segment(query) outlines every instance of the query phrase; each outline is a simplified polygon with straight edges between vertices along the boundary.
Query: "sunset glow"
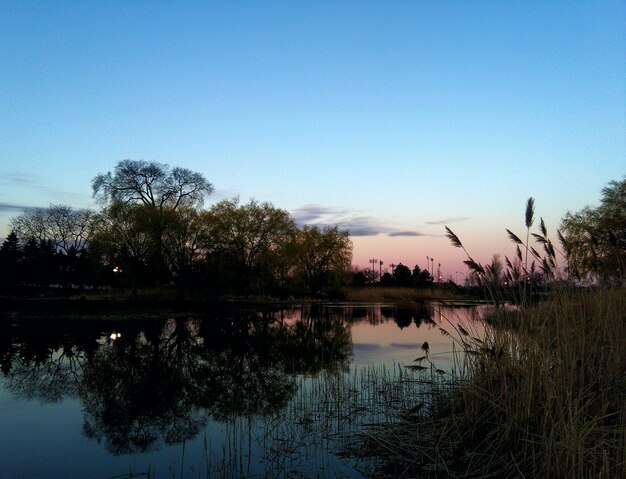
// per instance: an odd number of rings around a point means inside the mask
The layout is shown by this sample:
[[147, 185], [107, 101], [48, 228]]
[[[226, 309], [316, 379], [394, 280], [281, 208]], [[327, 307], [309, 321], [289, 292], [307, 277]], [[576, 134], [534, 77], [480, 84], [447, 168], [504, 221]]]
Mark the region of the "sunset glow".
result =
[[524, 202], [532, 196], [553, 234], [565, 213], [598, 203], [602, 187], [624, 175], [626, 117], [624, 113], [624, 2], [475, 3], [396, 2], [227, 3], [63, 3], [5, 2], [0, 11], [0, 59], [3, 65], [0, 94], [0, 239], [10, 232], [10, 220], [25, 209], [58, 204], [97, 209], [91, 190], [92, 179], [124, 159], [155, 161], [201, 172], [217, 189], [204, 206], [226, 198], [265, 200], [290, 212], [298, 224], [337, 225], [351, 232], [355, 266], [367, 267], [370, 258], [424, 268], [426, 255], [437, 260], [446, 279], [465, 272], [462, 253], [450, 246], [443, 233], [446, 224], [462, 238], [477, 261], [487, 262], [493, 253], [513, 254], [504, 229], [522, 230]]

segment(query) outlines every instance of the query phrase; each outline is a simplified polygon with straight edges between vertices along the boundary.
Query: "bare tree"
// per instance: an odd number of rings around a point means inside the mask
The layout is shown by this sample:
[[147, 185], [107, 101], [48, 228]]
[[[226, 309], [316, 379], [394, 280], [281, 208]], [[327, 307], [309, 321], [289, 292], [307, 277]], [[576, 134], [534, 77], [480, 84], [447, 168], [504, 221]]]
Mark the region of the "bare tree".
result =
[[214, 190], [213, 185], [207, 181], [201, 173], [194, 172], [188, 169], [178, 167], [171, 169], [169, 165], [160, 163], [129, 159], [118, 162], [113, 173], [99, 174], [92, 180], [93, 195], [105, 203], [116, 201], [135, 203], [140, 203], [161, 210], [167, 208], [175, 209], [182, 205], [189, 206], [199, 206], [203, 203], [204, 197], [210, 195]]
[[48, 208], [39, 208], [26, 210], [20, 215], [12, 219], [11, 224], [13, 229], [20, 239], [24, 241], [33, 238], [38, 241], [51, 241], [57, 249], [67, 253], [71, 248], [78, 252], [83, 250], [92, 234], [95, 226], [94, 222], [95, 216], [94, 212], [88, 209], [75, 209], [67, 205], [58, 204], [58, 205], [51, 204]]
[[145, 230], [151, 237], [151, 263], [157, 284], [162, 280], [166, 280], [168, 267], [163, 244], [166, 226], [170, 213], [182, 208], [192, 208], [201, 206], [205, 197], [213, 192], [214, 188], [201, 174], [184, 168], [177, 167], [172, 169], [169, 165], [155, 162], [124, 160], [117, 163], [113, 173], [99, 174], [92, 181], [93, 195], [102, 202], [110, 206], [117, 203], [132, 206], [143, 206], [147, 221]]

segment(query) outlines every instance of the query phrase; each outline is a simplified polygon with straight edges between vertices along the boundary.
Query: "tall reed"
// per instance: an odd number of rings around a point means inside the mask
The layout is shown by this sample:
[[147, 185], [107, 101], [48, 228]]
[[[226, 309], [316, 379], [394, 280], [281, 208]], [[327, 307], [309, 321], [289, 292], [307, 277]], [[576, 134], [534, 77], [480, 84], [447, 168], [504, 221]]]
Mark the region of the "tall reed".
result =
[[476, 344], [470, 363], [470, 382], [460, 389], [454, 404], [452, 433], [445, 435], [462, 463], [462, 477], [497, 477], [610, 478], [625, 477], [626, 423], [626, 317], [626, 297], [620, 289], [573, 293], [561, 292], [549, 300], [527, 310], [523, 316], [518, 312], [504, 311], [493, 317], [481, 344]]
[[[496, 304], [513, 299], [514, 306], [504, 307], [485, 317], [484, 336], [476, 337], [461, 327], [453, 331], [465, 353], [465, 372], [456, 381], [458, 388], [452, 393], [440, 397], [441, 406], [433, 409], [428, 417], [389, 426], [385, 432], [368, 435], [368, 444], [385, 448], [386, 468], [380, 471], [391, 477], [527, 478], [610, 479], [626, 477], [626, 310], [626, 294], [623, 288], [580, 289], [563, 281], [563, 270], [556, 258], [561, 254], [549, 239], [545, 223], [541, 219], [538, 233], [531, 233], [534, 216], [534, 201], [528, 200], [525, 217], [526, 242], [507, 229], [508, 236], [516, 245], [516, 260], [506, 259], [505, 289], [490, 279], [490, 269], [473, 260], [457, 236], [446, 226], [447, 235], [454, 246], [464, 249], [468, 258], [465, 262]], [[551, 285], [551, 293], [540, 302], [530, 300], [538, 296], [530, 279], [539, 271]], [[543, 255], [529, 243], [531, 236], [542, 246]]]

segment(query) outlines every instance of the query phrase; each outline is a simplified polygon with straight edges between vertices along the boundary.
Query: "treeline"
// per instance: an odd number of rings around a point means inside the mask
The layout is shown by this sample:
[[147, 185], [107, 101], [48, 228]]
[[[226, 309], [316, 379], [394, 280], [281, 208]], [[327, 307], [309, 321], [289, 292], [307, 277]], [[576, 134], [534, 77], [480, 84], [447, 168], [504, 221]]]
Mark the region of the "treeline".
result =
[[[399, 264], [377, 278], [374, 270], [351, 270], [352, 245], [348, 232], [335, 227], [297, 226], [289, 213], [268, 203], [252, 200], [243, 205], [238, 199], [224, 200], [204, 209], [204, 200], [213, 193], [214, 187], [199, 173], [154, 162], [124, 160], [118, 163], [113, 172], [97, 175], [92, 182], [93, 194], [102, 207], [98, 210], [76, 209], [63, 205], [26, 210], [12, 220], [12, 230], [0, 248], [0, 287], [9, 292], [22, 288], [124, 287], [136, 292], [138, 288], [172, 286], [181, 294], [194, 289], [210, 295], [247, 294], [327, 296], [336, 292], [343, 284], [417, 287], [433, 285], [433, 278], [428, 271]], [[525, 240], [506, 230], [516, 245], [516, 255], [510, 259], [505, 257], [506, 268], [496, 255], [490, 264], [483, 266], [468, 258], [469, 278], [497, 289], [507, 288], [517, 282], [545, 284], [568, 277], [582, 284], [624, 284], [626, 255], [626, 179], [611, 182], [602, 192], [601, 205], [566, 215], [557, 234], [560, 248], [550, 240], [543, 219], [537, 232], [529, 231], [534, 218], [527, 211]], [[449, 229], [452, 236], [454, 246], [463, 246]], [[534, 239], [539, 251], [529, 242]]]
[[[392, 266], [391, 272], [382, 273], [377, 284], [383, 287], [417, 287], [432, 286], [434, 281], [433, 277], [427, 270], [423, 270], [416, 264], [412, 270], [406, 265], [401, 263]], [[376, 280], [370, 269], [354, 271], [352, 282], [353, 286], [364, 286], [367, 284], [374, 284]]]
[[27, 210], [12, 220], [12, 230], [0, 248], [1, 280], [5, 289], [32, 287], [96, 287], [113, 286], [131, 288], [135, 293], [139, 287], [174, 286], [181, 295], [192, 289], [218, 295], [228, 293], [285, 295], [290, 294], [318, 295], [332, 293], [351, 278], [352, 246], [348, 232], [335, 227], [297, 226], [288, 212], [265, 202], [250, 201], [244, 205], [237, 199], [222, 201], [203, 209], [203, 202], [213, 191], [213, 186], [199, 173], [154, 162], [124, 160], [117, 164], [113, 173], [98, 174], [92, 182], [94, 196], [102, 206], [100, 210], [74, 209], [64, 205], [52, 205], [48, 208]]

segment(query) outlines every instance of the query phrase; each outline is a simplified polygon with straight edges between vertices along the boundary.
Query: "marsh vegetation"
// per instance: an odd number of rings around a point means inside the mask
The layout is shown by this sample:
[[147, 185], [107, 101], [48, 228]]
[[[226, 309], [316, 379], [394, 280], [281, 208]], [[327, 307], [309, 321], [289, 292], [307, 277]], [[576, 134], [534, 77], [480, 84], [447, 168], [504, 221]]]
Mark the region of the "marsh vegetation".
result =
[[[626, 475], [626, 297], [623, 286], [625, 249], [626, 183], [613, 182], [603, 192], [603, 205], [565, 218], [563, 232], [557, 232], [561, 249], [552, 244], [542, 218], [536, 232], [531, 230], [535, 221], [534, 199], [528, 199], [525, 214], [526, 235], [518, 235], [507, 229], [507, 234], [517, 248], [514, 259], [505, 258], [505, 268], [497, 257], [485, 267], [473, 259], [459, 237], [447, 227], [447, 235], [453, 245], [467, 253], [466, 265], [495, 305], [509, 304], [484, 317], [484, 334], [478, 337], [459, 326], [454, 328], [467, 365], [451, 394], [438, 396], [439, 409], [430, 414], [386, 427], [364, 438], [364, 446], [388, 459], [384, 470], [392, 477], [492, 477], [617, 478]], [[539, 275], [551, 288], [539, 288], [536, 279]], [[419, 360], [431, 361], [427, 355]]]
[[561, 291], [549, 300], [525, 309], [502, 310], [488, 316], [483, 335], [479, 338], [457, 327], [465, 355], [465, 374], [453, 381], [456, 387], [446, 389], [442, 395], [436, 387], [432, 392], [436, 408], [423, 415], [409, 416], [397, 423], [376, 425], [362, 439], [364, 449], [387, 459], [383, 471], [390, 477], [492, 477], [497, 478], [548, 477], [571, 478], [601, 477], [606, 479], [624, 476], [626, 441], [626, 346], [624, 339], [626, 332], [626, 298], [622, 289], [604, 289], [595, 291]]

